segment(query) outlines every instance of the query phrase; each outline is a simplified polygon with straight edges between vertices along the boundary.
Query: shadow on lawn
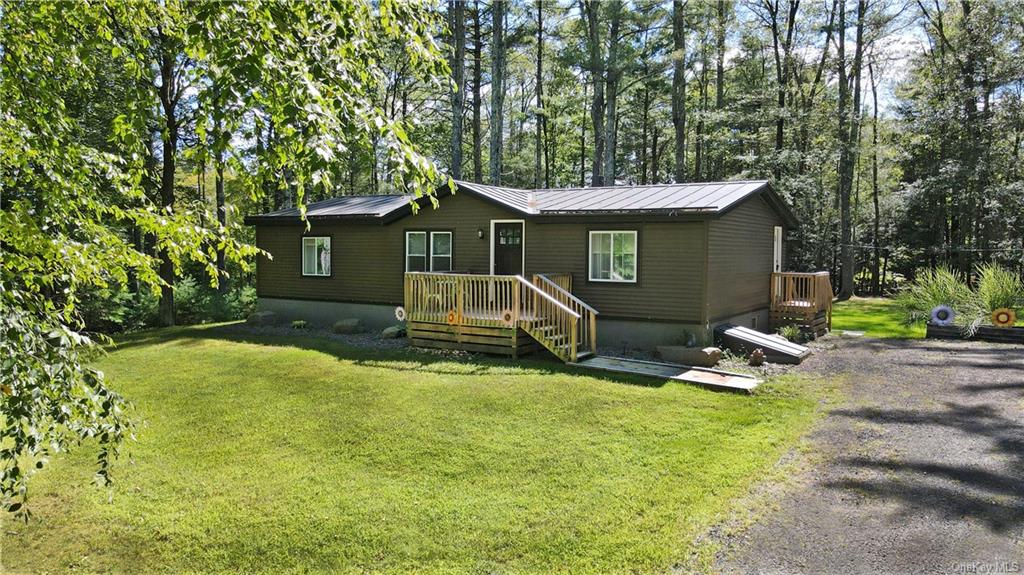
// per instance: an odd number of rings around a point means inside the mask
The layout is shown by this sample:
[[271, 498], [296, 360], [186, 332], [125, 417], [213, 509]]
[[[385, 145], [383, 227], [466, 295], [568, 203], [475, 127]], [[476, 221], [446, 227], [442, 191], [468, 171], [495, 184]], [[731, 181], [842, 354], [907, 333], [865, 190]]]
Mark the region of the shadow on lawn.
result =
[[[860, 472], [857, 478], [846, 478], [828, 483], [830, 487], [855, 491], [886, 499], [900, 502], [908, 512], [930, 509], [950, 519], [969, 517], [984, 523], [993, 531], [1004, 534], [1024, 528], [1024, 431], [1024, 424], [1005, 415], [991, 405], [968, 405], [946, 402], [943, 410], [926, 412], [913, 410], [868, 408], [839, 410], [834, 414], [877, 424], [944, 427], [975, 436], [983, 440], [988, 451], [997, 453], [1009, 472], [1000, 472], [972, 465], [951, 465], [943, 462], [857, 457], [844, 458], [839, 462], [855, 469], [878, 472], [865, 478]], [[1022, 387], [1023, 383], [994, 386], [986, 391], [993, 392]], [[985, 392], [982, 386], [977, 386], [976, 394]]]
[[363, 366], [409, 372], [425, 372], [450, 375], [502, 375], [513, 369], [521, 373], [581, 375], [608, 382], [651, 388], [661, 388], [668, 380], [588, 370], [565, 365], [543, 350], [539, 353], [513, 360], [476, 354], [460, 355], [433, 352], [409, 347], [394, 348], [374, 347], [369, 339], [366, 345], [358, 345], [312, 333], [285, 334], [278, 332], [260, 332], [239, 323], [211, 326], [186, 326], [145, 331], [126, 336], [108, 350], [119, 351], [137, 347], [167, 343], [186, 346], [198, 345], [204, 340], [218, 340], [261, 345], [284, 346], [319, 352]]

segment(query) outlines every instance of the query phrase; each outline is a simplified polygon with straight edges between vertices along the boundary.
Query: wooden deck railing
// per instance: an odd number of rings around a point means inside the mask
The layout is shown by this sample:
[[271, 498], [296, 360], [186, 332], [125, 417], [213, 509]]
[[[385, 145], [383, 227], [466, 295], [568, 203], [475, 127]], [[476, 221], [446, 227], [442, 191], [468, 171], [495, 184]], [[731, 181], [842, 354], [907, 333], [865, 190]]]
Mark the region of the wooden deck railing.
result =
[[534, 278], [542, 276], [552, 283], [553, 283], [566, 292], [572, 293], [572, 277], [571, 273], [544, 273], [540, 274], [534, 274]]
[[578, 358], [580, 314], [551, 295], [520, 276], [500, 275], [484, 275], [408, 272], [405, 276], [405, 305], [408, 321], [447, 324], [451, 326], [506, 327], [521, 328], [563, 361], [574, 361]]
[[791, 272], [773, 272], [771, 278], [771, 308], [773, 312], [779, 312], [812, 316], [822, 311], [827, 313], [829, 330], [831, 328], [831, 311], [833, 296], [829, 272], [811, 272], [807, 273]]
[[580, 315], [578, 339], [585, 353], [597, 355], [597, 335], [596, 322], [598, 311], [571, 293], [567, 286], [571, 286], [571, 274], [533, 274], [533, 281], [534, 285]]

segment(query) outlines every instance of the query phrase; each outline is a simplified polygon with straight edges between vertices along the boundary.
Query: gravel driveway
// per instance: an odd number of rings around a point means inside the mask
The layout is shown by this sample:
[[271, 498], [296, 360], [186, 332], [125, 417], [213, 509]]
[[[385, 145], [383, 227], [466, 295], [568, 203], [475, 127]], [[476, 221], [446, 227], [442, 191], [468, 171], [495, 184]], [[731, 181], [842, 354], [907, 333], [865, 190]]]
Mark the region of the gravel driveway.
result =
[[798, 368], [801, 372], [850, 375], [845, 403], [832, 411], [810, 438], [823, 459], [806, 472], [756, 524], [725, 543], [715, 568], [722, 573], [1024, 573], [1024, 346], [928, 340], [911, 341], [857, 339], [837, 341], [839, 348], [816, 355]]

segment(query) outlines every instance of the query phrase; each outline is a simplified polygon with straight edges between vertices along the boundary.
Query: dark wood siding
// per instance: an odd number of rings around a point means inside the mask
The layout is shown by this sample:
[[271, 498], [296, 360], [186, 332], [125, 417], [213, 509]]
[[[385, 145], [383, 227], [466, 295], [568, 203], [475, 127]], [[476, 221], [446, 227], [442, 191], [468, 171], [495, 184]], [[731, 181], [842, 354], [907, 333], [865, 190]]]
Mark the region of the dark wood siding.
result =
[[[301, 238], [304, 234], [302, 226], [257, 225], [257, 246], [271, 253], [273, 260], [262, 257], [258, 260], [257, 291], [260, 297], [376, 303], [400, 304], [403, 298], [404, 236], [407, 230], [442, 230], [454, 232], [453, 266], [455, 270], [474, 273], [489, 273], [489, 223], [491, 219], [511, 219], [515, 216], [491, 203], [464, 194], [443, 198], [443, 208], [424, 207], [416, 213], [386, 225], [358, 223], [312, 223], [307, 236], [327, 235], [332, 237], [332, 276], [328, 278], [305, 277], [301, 275]], [[478, 238], [477, 229], [484, 229], [485, 239]]]
[[[703, 296], [705, 224], [699, 221], [644, 223], [540, 223], [527, 220], [525, 230], [526, 275], [542, 272], [572, 272], [574, 292], [606, 317], [675, 321], [697, 323], [701, 320]], [[454, 270], [473, 273], [490, 273], [490, 220], [495, 219], [524, 219], [514, 212], [464, 193], [441, 199], [442, 208], [422, 208], [419, 213], [386, 225], [347, 223], [313, 223], [307, 235], [328, 235], [332, 237], [332, 276], [327, 279], [301, 276], [301, 226], [257, 225], [257, 245], [273, 254], [273, 260], [262, 257], [258, 261], [257, 290], [260, 297], [375, 303], [400, 304], [403, 296], [404, 232], [408, 230], [450, 230], [454, 232]], [[634, 284], [588, 283], [588, 230], [637, 230], [639, 245], [638, 283]], [[484, 229], [484, 239], [478, 238], [477, 229]]]
[[770, 280], [773, 262], [774, 226], [784, 224], [775, 212], [758, 196], [746, 201], [721, 217], [710, 221], [708, 232], [708, 298], [709, 318], [711, 322], [724, 318], [768, 307], [770, 302]]
[[[703, 292], [704, 226], [702, 222], [652, 223], [623, 224], [619, 223], [531, 223], [527, 227], [526, 267], [528, 273], [569, 272], [573, 277], [573, 292], [606, 317], [699, 322]], [[588, 282], [588, 238], [590, 230], [637, 230], [639, 249], [638, 280], [636, 284]]]

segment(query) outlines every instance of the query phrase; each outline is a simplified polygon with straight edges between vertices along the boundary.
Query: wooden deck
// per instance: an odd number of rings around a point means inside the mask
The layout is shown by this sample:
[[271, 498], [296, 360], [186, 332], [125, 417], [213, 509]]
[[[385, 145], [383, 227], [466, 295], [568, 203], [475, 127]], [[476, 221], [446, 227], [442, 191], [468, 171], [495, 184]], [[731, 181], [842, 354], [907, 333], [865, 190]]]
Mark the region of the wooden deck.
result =
[[795, 272], [774, 272], [771, 277], [770, 300], [770, 323], [773, 330], [786, 325], [797, 325], [819, 337], [831, 330], [833, 293], [828, 272], [799, 273]]
[[530, 282], [521, 276], [410, 272], [405, 275], [405, 311], [410, 330], [409, 336], [415, 346], [459, 349], [515, 356], [535, 350], [538, 346], [528, 344], [528, 337], [564, 361], [575, 361], [597, 352], [596, 319], [598, 312], [571, 293], [571, 274], [535, 274]]
[[605, 356], [597, 356], [570, 364], [583, 368], [618, 373], [645, 376], [660, 379], [682, 381], [720, 390], [750, 392], [759, 385], [760, 380], [750, 376], [717, 370], [675, 364]]

